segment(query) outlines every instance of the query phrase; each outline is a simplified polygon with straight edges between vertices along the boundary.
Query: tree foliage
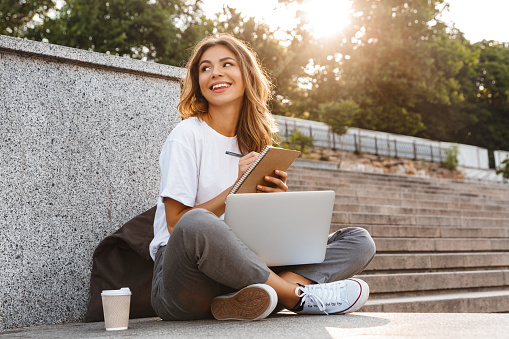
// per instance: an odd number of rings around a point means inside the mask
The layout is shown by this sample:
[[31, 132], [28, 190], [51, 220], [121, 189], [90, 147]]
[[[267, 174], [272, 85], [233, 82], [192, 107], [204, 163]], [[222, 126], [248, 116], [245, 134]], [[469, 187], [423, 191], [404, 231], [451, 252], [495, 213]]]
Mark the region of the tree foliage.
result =
[[172, 64], [178, 64], [182, 58], [182, 30], [177, 24], [184, 25], [188, 24], [188, 18], [196, 15], [199, 8], [187, 6], [185, 0], [160, 0], [156, 1], [138, 0], [68, 0], [55, 18], [46, 17], [42, 25], [37, 26], [29, 31], [26, 36], [31, 39], [48, 41], [56, 44], [94, 51], [138, 58], [144, 58], [158, 62]]
[[471, 97], [469, 102], [480, 112], [478, 121], [470, 126], [468, 130], [470, 134], [469, 143], [477, 144], [490, 149], [500, 149], [509, 150], [509, 44], [492, 41], [483, 41], [474, 45], [480, 49], [479, 63], [476, 68], [476, 72], [471, 82], [475, 87], [475, 95]]
[[422, 104], [427, 103], [434, 106], [447, 106], [463, 100], [456, 77], [462, 68], [467, 50], [448, 35], [445, 24], [433, 20], [439, 15], [434, 3], [423, 1], [392, 0], [388, 1], [353, 0], [353, 12], [351, 29], [324, 42], [319, 54], [312, 60], [318, 70], [313, 75], [313, 87], [310, 96], [314, 101], [323, 102], [325, 98], [340, 100], [352, 100], [359, 105], [360, 111], [354, 122], [356, 127], [413, 135], [426, 129], [424, 122], [430, 112], [425, 111]]
[[352, 23], [348, 29], [326, 39], [312, 40], [307, 43], [309, 49], [313, 51], [306, 69], [305, 84], [307, 88], [304, 94], [290, 98], [293, 111], [308, 112], [311, 118], [327, 121], [333, 126], [343, 119], [336, 106], [345, 102], [354, 102], [360, 109], [354, 116], [351, 126], [454, 142], [473, 144], [492, 149], [509, 149], [508, 55], [508, 44], [485, 41], [477, 44], [471, 44], [457, 28], [449, 27], [437, 19], [445, 1], [391, 0], [382, 1], [368, 0], [352, 0]]
[[352, 126], [355, 120], [360, 113], [360, 109], [358, 104], [351, 100], [341, 100], [343, 101], [330, 102], [318, 105], [318, 112], [320, 115], [320, 119], [329, 125], [333, 133], [340, 135], [342, 135], [346, 133], [349, 126]]
[[24, 36], [27, 26], [36, 16], [43, 20], [50, 10], [56, 6], [53, 0], [35, 0], [31, 1], [17, 0], [2, 0], [0, 3], [0, 34], [14, 36]]

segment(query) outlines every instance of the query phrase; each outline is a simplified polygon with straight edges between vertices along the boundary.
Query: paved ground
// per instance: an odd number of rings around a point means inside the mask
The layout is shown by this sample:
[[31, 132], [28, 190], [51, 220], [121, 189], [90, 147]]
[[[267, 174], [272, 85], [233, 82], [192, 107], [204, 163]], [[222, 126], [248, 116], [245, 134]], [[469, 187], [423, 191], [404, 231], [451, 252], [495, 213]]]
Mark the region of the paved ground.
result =
[[125, 331], [110, 332], [104, 331], [104, 323], [84, 323], [31, 327], [0, 332], [0, 338], [70, 338], [74, 339], [85, 338], [133, 337], [142, 338], [199, 338], [203, 337], [216, 338], [353, 338], [474, 338], [478, 339], [509, 338], [509, 314], [473, 314], [391, 313], [354, 313], [356, 314], [333, 316], [299, 316], [292, 314], [279, 314], [260, 321], [250, 322], [208, 320], [183, 322], [164, 322], [156, 318], [130, 320], [129, 329]]

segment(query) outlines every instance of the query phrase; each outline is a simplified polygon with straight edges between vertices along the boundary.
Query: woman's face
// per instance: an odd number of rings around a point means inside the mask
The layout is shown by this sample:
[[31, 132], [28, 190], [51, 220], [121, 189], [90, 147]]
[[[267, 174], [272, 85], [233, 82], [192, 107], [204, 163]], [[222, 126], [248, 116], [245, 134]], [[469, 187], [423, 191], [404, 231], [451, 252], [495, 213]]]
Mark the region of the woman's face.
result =
[[199, 62], [199, 84], [202, 94], [210, 105], [217, 106], [234, 104], [238, 104], [240, 109], [245, 91], [245, 87], [239, 63], [234, 53], [226, 47], [221, 45], [217, 45], [207, 49], [202, 55]]

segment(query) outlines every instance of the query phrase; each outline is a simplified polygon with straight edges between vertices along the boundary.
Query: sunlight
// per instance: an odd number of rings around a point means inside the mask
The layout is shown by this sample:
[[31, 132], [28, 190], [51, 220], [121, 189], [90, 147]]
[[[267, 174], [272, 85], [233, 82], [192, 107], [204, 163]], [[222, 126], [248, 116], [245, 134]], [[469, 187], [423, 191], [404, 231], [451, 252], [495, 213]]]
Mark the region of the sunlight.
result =
[[309, 21], [312, 26], [312, 31], [315, 38], [327, 38], [327, 37], [341, 32], [344, 28], [350, 24], [351, 2], [350, 0], [315, 0], [311, 1], [303, 2], [302, 9], [306, 14]]
[[[276, 31], [279, 29], [285, 30], [292, 29], [297, 23], [295, 19], [295, 14], [297, 10], [303, 11], [307, 17], [311, 27], [309, 27], [315, 38], [325, 38], [340, 32], [348, 25], [350, 24], [351, 0], [306, 0], [301, 4], [297, 1], [286, 4], [280, 3], [276, 0], [258, 0], [254, 2], [238, 0], [232, 0], [214, 1], [210, 0], [204, 2], [204, 7], [208, 13], [216, 13], [220, 11], [225, 4], [238, 9], [246, 15], [254, 17], [267, 23], [270, 27]], [[276, 34], [276, 36], [284, 40], [284, 33]]]

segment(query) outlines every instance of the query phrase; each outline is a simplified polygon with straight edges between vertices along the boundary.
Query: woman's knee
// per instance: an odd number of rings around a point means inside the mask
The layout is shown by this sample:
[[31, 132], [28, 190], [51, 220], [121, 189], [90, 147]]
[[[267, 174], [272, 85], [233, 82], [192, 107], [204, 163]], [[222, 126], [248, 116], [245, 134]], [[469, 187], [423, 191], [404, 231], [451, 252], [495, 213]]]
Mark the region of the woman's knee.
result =
[[374, 241], [368, 231], [360, 227], [349, 227], [340, 231], [347, 233], [342, 235], [342, 238], [349, 238], [349, 242], [353, 243], [355, 248], [355, 253], [358, 253], [359, 256], [365, 258], [367, 262], [371, 261], [374, 256], [376, 252], [376, 246]]
[[359, 242], [359, 251], [366, 261], [366, 265], [372, 260], [375, 255], [376, 251], [376, 246], [374, 241], [369, 233], [369, 232], [362, 228], [358, 227], [359, 228], [356, 228], [358, 240]]

